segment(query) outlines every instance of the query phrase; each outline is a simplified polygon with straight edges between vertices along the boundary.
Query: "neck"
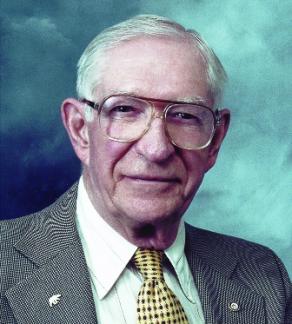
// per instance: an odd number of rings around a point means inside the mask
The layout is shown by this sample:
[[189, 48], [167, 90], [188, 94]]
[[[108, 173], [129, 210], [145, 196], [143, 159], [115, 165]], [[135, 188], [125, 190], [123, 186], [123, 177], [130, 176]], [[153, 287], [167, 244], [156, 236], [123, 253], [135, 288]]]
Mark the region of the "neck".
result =
[[127, 237], [125, 238], [134, 244], [139, 247], [150, 249], [160, 250], [164, 250], [168, 248], [175, 241], [178, 231], [180, 221], [171, 224], [141, 224], [127, 232]]

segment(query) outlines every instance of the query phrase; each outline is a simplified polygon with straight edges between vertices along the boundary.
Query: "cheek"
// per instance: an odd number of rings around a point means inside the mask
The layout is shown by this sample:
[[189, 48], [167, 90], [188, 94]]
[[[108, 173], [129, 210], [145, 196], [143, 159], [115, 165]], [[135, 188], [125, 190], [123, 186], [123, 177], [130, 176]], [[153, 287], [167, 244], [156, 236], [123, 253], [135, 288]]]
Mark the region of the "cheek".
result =
[[125, 143], [121, 143], [110, 140], [101, 135], [92, 140], [90, 144], [90, 162], [89, 169], [94, 169], [94, 172], [98, 178], [108, 179], [107, 180], [109, 183], [114, 177], [114, 171], [117, 164], [127, 151], [130, 144]]
[[204, 151], [196, 152], [189, 152], [189, 151], [184, 154], [183, 158], [187, 172], [187, 180], [185, 189], [186, 191], [186, 196], [193, 195], [196, 191], [201, 183], [203, 179], [207, 162], [207, 155]]

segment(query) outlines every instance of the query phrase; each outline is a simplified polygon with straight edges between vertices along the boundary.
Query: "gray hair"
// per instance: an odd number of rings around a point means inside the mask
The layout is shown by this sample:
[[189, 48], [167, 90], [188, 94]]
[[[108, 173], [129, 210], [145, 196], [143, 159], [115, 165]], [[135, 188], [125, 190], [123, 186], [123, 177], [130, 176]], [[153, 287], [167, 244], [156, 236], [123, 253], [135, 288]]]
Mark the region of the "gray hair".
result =
[[199, 50], [206, 64], [207, 81], [209, 86], [210, 95], [214, 102], [215, 107], [220, 103], [223, 94], [224, 86], [227, 80], [227, 76], [223, 67], [215, 53], [195, 30], [186, 29], [181, 25], [167, 18], [153, 15], [138, 15], [104, 30], [94, 38], [84, 51], [78, 62], [77, 83], [77, 93], [79, 98], [93, 99], [95, 89], [101, 83], [103, 69], [105, 68], [106, 52], [124, 42], [140, 36], [159, 37], [167, 37], [176, 39], [189, 40], [194, 47]]

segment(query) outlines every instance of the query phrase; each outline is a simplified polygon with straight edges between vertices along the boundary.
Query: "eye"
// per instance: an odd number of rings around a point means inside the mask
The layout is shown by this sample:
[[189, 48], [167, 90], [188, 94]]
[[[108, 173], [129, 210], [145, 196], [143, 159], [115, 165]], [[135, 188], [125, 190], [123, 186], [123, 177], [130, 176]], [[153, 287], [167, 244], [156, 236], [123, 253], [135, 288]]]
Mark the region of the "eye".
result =
[[135, 110], [135, 108], [131, 106], [121, 105], [119, 106], [113, 107], [111, 111], [113, 112], [117, 112], [124, 113], [130, 112]]
[[191, 114], [182, 112], [177, 112], [175, 115], [176, 118], [187, 119], [194, 119], [194, 118], [196, 119], [197, 117]]
[[197, 115], [189, 112], [175, 111], [177, 112], [172, 112], [168, 117], [168, 121], [170, 121], [174, 123], [179, 123], [183, 125], [195, 126], [198, 127], [202, 126], [203, 122], [201, 118]]
[[112, 107], [107, 111], [107, 117], [113, 119], [117, 120], [134, 121], [139, 118], [140, 118], [143, 112], [139, 107], [136, 107], [132, 105], [128, 105], [120, 104]]

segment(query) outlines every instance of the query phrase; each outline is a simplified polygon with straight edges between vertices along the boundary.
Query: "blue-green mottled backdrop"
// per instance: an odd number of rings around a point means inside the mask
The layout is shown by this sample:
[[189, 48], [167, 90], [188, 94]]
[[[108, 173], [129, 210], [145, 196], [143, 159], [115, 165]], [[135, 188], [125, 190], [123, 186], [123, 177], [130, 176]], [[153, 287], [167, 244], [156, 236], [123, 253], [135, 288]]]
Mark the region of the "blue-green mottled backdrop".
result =
[[225, 98], [224, 104], [232, 110], [232, 122], [229, 134], [223, 147], [216, 166], [207, 176], [198, 194], [186, 215], [187, 220], [194, 225], [256, 241], [272, 248], [278, 253], [292, 275], [292, 158], [291, 77], [292, 73], [291, 12], [292, 6], [290, 1], [196, 0], [145, 0], [141, 1], [125, 0], [52, 0], [48, 1], [26, 0], [3, 0], [1, 6], [2, 27], [1, 52], [1, 218], [12, 218], [40, 209], [52, 201], [79, 177], [79, 164], [74, 156], [61, 124], [59, 116], [59, 107], [63, 98], [75, 95], [75, 64], [85, 46], [101, 29], [135, 14], [152, 13], [170, 17], [188, 27], [197, 29], [215, 50], [225, 66], [230, 79]]

